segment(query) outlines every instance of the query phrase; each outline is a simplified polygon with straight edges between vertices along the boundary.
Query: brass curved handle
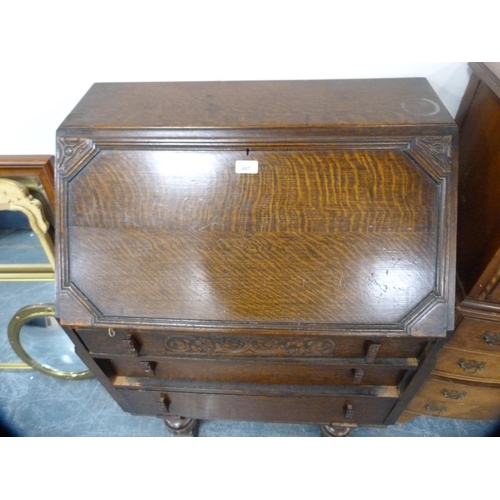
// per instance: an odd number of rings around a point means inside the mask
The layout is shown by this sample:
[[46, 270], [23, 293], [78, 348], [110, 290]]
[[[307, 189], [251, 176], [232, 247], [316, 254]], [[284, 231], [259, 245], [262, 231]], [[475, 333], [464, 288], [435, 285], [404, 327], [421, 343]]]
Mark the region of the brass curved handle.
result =
[[27, 364], [33, 368], [47, 375], [68, 380], [80, 380], [93, 378], [93, 374], [88, 369], [80, 372], [65, 372], [37, 362], [26, 352], [21, 343], [20, 338], [21, 329], [24, 324], [36, 318], [51, 316], [55, 315], [54, 304], [38, 304], [24, 307], [17, 311], [8, 326], [8, 336], [10, 344], [15, 353]]
[[482, 338], [488, 345], [493, 346], [500, 346], [500, 332], [498, 332], [486, 331], [483, 336]]
[[462, 369], [464, 373], [469, 374], [474, 374], [482, 370], [486, 366], [486, 362], [481, 362], [474, 360], [467, 360], [463, 358], [460, 358], [457, 363]]
[[442, 392], [443, 396], [448, 399], [459, 400], [466, 398], [467, 392], [454, 390], [443, 389]]

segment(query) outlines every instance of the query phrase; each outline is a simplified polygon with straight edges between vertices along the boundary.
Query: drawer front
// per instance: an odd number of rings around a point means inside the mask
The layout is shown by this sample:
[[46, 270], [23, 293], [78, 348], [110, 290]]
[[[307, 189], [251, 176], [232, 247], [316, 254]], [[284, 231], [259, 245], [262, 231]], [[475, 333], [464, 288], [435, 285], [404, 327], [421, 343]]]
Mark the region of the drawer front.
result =
[[79, 329], [78, 334], [92, 355], [114, 355], [129, 354], [142, 356], [199, 358], [203, 357], [248, 358], [367, 358], [368, 362], [380, 358], [419, 358], [427, 343], [424, 339], [393, 339], [361, 338], [305, 335], [299, 332], [295, 335], [289, 333], [249, 334], [226, 334], [222, 333], [200, 334], [182, 334], [130, 329]]
[[130, 406], [133, 413], [163, 417], [173, 415], [201, 419], [249, 420], [283, 422], [330, 423], [383, 424], [397, 399], [389, 397], [361, 396], [336, 396], [321, 395], [283, 396], [255, 394], [251, 395], [231, 394], [202, 394], [186, 392], [166, 392], [125, 389], [117, 389]]
[[468, 350], [483, 351], [487, 353], [500, 355], [500, 322], [486, 320], [467, 317], [464, 317], [458, 326], [450, 340], [447, 342], [447, 346]]
[[403, 366], [363, 364], [355, 365], [347, 363], [323, 362], [316, 360], [299, 362], [290, 360], [270, 360], [266, 361], [247, 359], [240, 360], [188, 359], [177, 358], [146, 360], [142, 358], [123, 357], [99, 361], [108, 364], [109, 372], [118, 376], [137, 377], [147, 376], [159, 379], [210, 382], [238, 382], [263, 384], [314, 385], [369, 385], [396, 386], [408, 370], [414, 371], [417, 367], [417, 362]]
[[500, 365], [498, 356], [476, 352], [470, 352], [445, 346], [439, 354], [435, 368], [434, 373], [441, 376], [451, 376], [462, 380], [479, 381], [486, 383], [500, 383]]
[[427, 381], [422, 389], [409, 405], [408, 410], [420, 414], [452, 418], [486, 420], [500, 419], [500, 388], [475, 387], [470, 385], [453, 382], [448, 382], [432, 377]]

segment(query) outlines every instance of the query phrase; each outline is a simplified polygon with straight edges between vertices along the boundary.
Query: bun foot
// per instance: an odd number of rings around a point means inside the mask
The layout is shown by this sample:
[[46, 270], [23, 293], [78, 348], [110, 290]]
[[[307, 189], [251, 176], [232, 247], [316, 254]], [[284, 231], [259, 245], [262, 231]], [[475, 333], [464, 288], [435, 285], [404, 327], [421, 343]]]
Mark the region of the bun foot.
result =
[[341, 426], [327, 425], [325, 424], [320, 426], [321, 432], [322, 437], [345, 437], [349, 436], [351, 432], [356, 426], [351, 427], [347, 426]]
[[166, 426], [174, 435], [174, 437], [196, 437], [198, 428], [198, 420], [190, 418], [180, 417], [170, 417], [168, 418], [164, 418], [164, 422]]

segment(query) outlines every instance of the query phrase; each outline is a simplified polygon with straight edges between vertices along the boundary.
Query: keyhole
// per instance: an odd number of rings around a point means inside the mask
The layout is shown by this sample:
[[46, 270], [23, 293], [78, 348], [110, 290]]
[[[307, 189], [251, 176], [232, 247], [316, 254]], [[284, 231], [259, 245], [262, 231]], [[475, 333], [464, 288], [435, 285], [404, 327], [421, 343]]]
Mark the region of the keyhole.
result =
[[249, 155], [250, 149], [248, 148], [246, 149], [247, 157]]

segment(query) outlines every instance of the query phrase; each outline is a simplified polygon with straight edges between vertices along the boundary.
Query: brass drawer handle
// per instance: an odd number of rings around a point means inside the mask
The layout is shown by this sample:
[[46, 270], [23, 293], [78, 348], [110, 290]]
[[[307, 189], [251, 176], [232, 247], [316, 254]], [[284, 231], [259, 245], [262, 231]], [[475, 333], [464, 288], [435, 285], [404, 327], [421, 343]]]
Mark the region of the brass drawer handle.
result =
[[467, 360], [463, 358], [462, 358], [458, 360], [458, 364], [462, 369], [464, 373], [469, 374], [474, 374], [481, 370], [485, 367], [486, 363], [473, 360]]
[[433, 416], [439, 416], [447, 410], [447, 408], [448, 407], [435, 404], [426, 404], [425, 407], [426, 411], [432, 415]]
[[493, 346], [499, 346], [500, 344], [500, 332], [494, 332], [488, 331], [484, 333], [483, 338], [483, 339], [488, 345]]
[[466, 398], [467, 392], [460, 391], [454, 390], [443, 389], [442, 392], [443, 396], [448, 399], [459, 400]]

